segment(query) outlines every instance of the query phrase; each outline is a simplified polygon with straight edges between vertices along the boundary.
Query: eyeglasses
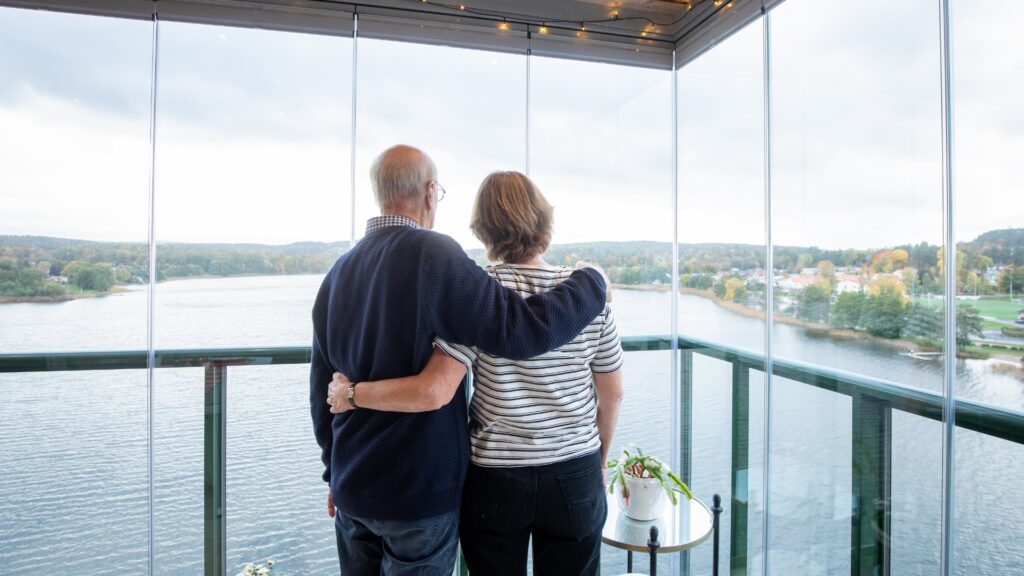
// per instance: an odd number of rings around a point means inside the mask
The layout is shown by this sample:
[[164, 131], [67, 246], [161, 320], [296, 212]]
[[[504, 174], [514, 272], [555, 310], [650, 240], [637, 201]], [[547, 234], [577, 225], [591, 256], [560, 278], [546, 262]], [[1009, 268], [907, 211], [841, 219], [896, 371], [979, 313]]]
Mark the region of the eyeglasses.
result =
[[444, 197], [446, 193], [445, 188], [437, 181], [435, 180], [431, 182], [434, 185], [437, 196], [437, 201], [440, 202]]

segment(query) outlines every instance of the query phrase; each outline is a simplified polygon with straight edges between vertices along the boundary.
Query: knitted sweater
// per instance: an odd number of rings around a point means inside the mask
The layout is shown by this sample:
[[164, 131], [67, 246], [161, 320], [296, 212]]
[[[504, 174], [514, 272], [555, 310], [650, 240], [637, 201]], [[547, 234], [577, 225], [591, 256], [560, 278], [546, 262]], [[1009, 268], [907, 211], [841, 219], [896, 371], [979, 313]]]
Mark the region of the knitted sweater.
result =
[[354, 382], [402, 377], [419, 373], [431, 357], [434, 337], [477, 348], [502, 357], [524, 360], [570, 342], [605, 307], [605, 287], [599, 274], [588, 269], [577, 272], [554, 290], [526, 299], [499, 285], [471, 260], [454, 240], [441, 234], [405, 226], [393, 226], [371, 232], [337, 261], [322, 283], [313, 308], [314, 339], [311, 359], [310, 396], [313, 425], [336, 506], [340, 511], [359, 518], [383, 520], [417, 520], [458, 509], [469, 456], [466, 405], [463, 387], [443, 409], [421, 413], [400, 413], [360, 409], [333, 416], [325, 400], [333, 371], [343, 372]]

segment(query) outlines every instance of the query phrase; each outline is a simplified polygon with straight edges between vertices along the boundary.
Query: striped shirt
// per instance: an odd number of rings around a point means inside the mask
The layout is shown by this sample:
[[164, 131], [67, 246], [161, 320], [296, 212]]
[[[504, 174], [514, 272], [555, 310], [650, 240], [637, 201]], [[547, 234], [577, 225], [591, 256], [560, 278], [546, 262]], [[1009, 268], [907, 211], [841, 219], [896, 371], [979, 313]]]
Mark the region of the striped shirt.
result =
[[[604, 311], [568, 344], [545, 354], [524, 361], [515, 361], [493, 356], [473, 348], [453, 344], [437, 339], [434, 344], [469, 368], [474, 386], [470, 410], [472, 463], [480, 466], [507, 467], [544, 465], [585, 455], [600, 450], [600, 441], [596, 420], [596, 401], [593, 374], [618, 370], [622, 364], [621, 344], [610, 308], [606, 305]], [[524, 297], [550, 290], [569, 277], [573, 270], [564, 268], [543, 268], [521, 265], [504, 264], [487, 268], [488, 273], [504, 286], [515, 289]]]

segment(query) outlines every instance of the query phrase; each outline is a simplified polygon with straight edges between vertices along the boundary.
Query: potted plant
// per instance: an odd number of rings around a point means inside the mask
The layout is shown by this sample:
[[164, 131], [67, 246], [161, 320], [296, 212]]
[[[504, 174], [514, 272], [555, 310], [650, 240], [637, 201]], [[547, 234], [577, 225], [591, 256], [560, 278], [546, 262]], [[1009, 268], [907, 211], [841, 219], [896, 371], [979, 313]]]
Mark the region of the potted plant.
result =
[[616, 485], [620, 487], [618, 494], [620, 508], [628, 517], [638, 520], [647, 521], [659, 518], [666, 496], [674, 505], [678, 504], [677, 492], [683, 494], [687, 500], [692, 499], [692, 493], [685, 483], [665, 463], [655, 456], [645, 455], [639, 447], [634, 446], [623, 451], [623, 456], [608, 461], [607, 466], [611, 474], [609, 492], [614, 494]]
[[259, 563], [250, 563], [246, 564], [238, 576], [274, 576], [273, 568], [276, 563], [274, 559], [268, 559], [265, 564]]

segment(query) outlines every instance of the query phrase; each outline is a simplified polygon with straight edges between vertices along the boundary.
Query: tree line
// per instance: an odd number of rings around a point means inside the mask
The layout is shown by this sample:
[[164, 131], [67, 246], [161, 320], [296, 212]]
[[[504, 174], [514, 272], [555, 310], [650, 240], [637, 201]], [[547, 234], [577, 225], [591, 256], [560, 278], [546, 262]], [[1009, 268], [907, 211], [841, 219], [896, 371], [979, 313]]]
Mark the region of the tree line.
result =
[[[118, 285], [149, 282], [149, 245], [137, 243], [99, 242], [28, 236], [0, 236], [0, 297], [36, 297], [58, 299], [79, 291], [103, 293]], [[305, 242], [281, 246], [250, 244], [158, 244], [156, 281], [187, 277], [283, 274], [310, 274], [326, 272], [337, 258], [348, 246], [347, 242], [325, 243]]]

